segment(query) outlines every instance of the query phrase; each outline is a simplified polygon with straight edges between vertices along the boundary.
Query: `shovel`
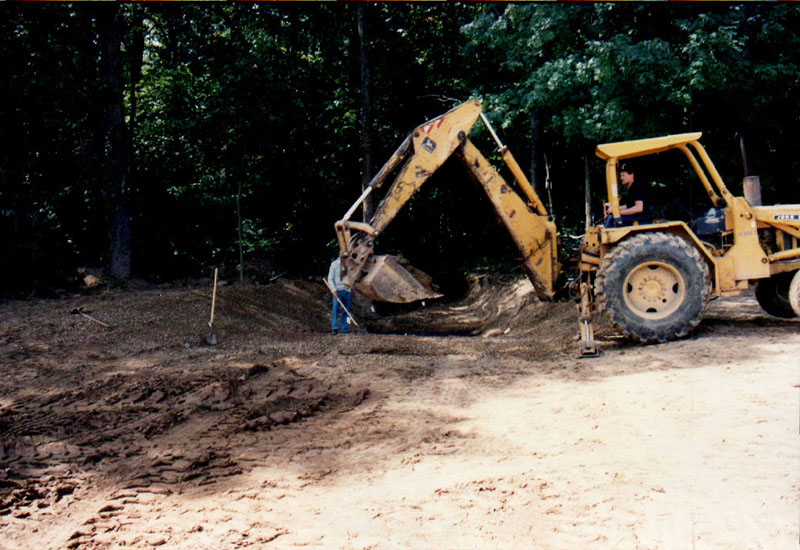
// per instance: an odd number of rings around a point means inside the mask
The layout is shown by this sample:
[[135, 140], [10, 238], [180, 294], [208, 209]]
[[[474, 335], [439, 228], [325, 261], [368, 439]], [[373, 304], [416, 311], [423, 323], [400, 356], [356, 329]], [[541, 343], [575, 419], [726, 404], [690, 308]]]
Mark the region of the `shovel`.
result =
[[84, 311], [82, 307], [71, 310], [71, 314], [76, 315], [80, 315], [90, 320], [91, 321], [108, 329], [112, 329], [113, 327], [93, 317]]
[[212, 345], [212, 346], [217, 344], [217, 339], [216, 335], [213, 331], [213, 327], [215, 307], [217, 287], [218, 273], [218, 268], [215, 268], [214, 273], [214, 279], [212, 295], [211, 311], [210, 320], [208, 324], [210, 329], [209, 333], [205, 336], [205, 341], [208, 345]]

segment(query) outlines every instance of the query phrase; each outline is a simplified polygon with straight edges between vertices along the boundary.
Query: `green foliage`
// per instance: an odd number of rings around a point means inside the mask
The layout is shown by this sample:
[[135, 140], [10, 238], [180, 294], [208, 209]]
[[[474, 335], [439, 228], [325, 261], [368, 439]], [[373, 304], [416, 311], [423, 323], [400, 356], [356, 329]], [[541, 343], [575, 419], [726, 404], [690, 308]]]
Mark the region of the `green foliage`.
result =
[[[786, 122], [800, 119], [797, 100], [799, 61], [796, 24], [799, 12], [797, 6], [738, 5], [662, 5], [627, 3], [560, 5], [530, 3], [491, 7], [463, 29], [473, 51], [488, 50], [502, 71], [502, 79], [489, 80], [476, 88], [502, 116], [512, 136], [533, 131], [528, 125], [533, 112], [542, 123], [538, 129], [544, 136], [546, 154], [551, 161], [557, 206], [570, 212], [581, 211], [582, 161], [598, 143], [702, 130], [705, 144], [732, 189], [737, 190], [742, 168], [736, 136], [745, 135], [751, 164], [761, 174], [765, 194], [775, 201], [798, 202], [798, 192], [778, 181], [797, 181], [798, 163], [786, 141], [797, 143], [799, 125]], [[697, 181], [685, 182], [685, 172], [679, 172], [682, 179], [670, 182], [672, 196], [683, 195], [688, 207], [695, 208]], [[602, 185], [601, 164], [595, 163], [594, 180]]]
[[[483, 98], [486, 111], [522, 165], [550, 169], [556, 215], [562, 228], [582, 228], [584, 157], [592, 157], [595, 143], [702, 130], [705, 144], [733, 191], [742, 174], [737, 137], [744, 134], [751, 167], [761, 175], [766, 202], [800, 202], [797, 184], [800, 162], [793, 150], [799, 138], [800, 8], [792, 4], [530, 3], [379, 3], [366, 5], [372, 85], [375, 162], [380, 165], [414, 126], [473, 96]], [[134, 273], [154, 280], [205, 274], [212, 263], [233, 268], [238, 261], [237, 196], [241, 207], [243, 248], [247, 258], [267, 258], [277, 269], [297, 274], [323, 273], [332, 254], [332, 225], [360, 193], [359, 52], [355, 6], [348, 4], [122, 3], [126, 120], [130, 134], [129, 182]], [[0, 261], [6, 267], [6, 287], [17, 293], [62, 285], [79, 265], [107, 265], [111, 214], [119, 189], [113, 188], [99, 36], [102, 4], [8, 5], [0, 24], [0, 54], [6, 62], [0, 128], [5, 146], [0, 153]], [[514, 254], [485, 201], [457, 167], [444, 167], [382, 237], [381, 247], [402, 252], [434, 273], [505, 263]], [[646, 171], [659, 201], [681, 197], [690, 209], [699, 208], [702, 191], [677, 164], [681, 158], [657, 159]], [[602, 162], [590, 159], [597, 206], [601, 203]], [[481, 149], [491, 157], [494, 146], [482, 135], [475, 135]], [[536, 157], [528, 148], [538, 138]]]

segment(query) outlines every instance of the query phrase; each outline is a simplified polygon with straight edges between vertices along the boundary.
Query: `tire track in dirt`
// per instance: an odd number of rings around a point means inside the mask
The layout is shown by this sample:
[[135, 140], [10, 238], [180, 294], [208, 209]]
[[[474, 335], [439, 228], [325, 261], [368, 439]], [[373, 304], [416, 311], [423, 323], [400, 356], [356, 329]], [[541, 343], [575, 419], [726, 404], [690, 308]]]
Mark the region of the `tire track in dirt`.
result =
[[216, 484], [256, 466], [258, 462], [242, 463], [232, 452], [249, 437], [329, 411], [346, 410], [359, 405], [369, 393], [365, 388], [338, 389], [311, 376], [302, 375], [280, 360], [269, 365], [245, 362], [219, 367], [205, 365], [195, 370], [177, 368], [167, 373], [162, 366], [134, 373], [105, 372], [101, 378], [58, 392], [48, 392], [0, 410], [0, 477], [0, 518], [7, 515], [17, 520], [42, 517], [42, 510], [52, 509], [56, 515], [66, 507], [59, 502], [81, 492], [99, 491], [109, 493], [108, 502], [87, 515], [57, 548], [102, 548], [104, 544], [151, 545], [160, 541], [124, 540], [114, 534], [140, 519], [137, 511], [143, 495], [172, 495], [190, 488]]

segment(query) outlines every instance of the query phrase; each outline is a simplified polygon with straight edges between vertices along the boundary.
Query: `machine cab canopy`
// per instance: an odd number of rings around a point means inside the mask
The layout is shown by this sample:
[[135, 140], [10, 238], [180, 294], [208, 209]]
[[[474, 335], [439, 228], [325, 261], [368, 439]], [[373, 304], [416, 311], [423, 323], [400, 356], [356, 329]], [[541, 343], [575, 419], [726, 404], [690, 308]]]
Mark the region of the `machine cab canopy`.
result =
[[647, 139], [601, 144], [596, 147], [596, 155], [605, 161], [614, 158], [619, 160], [662, 152], [674, 148], [699, 140], [702, 135], [702, 132], [694, 132]]

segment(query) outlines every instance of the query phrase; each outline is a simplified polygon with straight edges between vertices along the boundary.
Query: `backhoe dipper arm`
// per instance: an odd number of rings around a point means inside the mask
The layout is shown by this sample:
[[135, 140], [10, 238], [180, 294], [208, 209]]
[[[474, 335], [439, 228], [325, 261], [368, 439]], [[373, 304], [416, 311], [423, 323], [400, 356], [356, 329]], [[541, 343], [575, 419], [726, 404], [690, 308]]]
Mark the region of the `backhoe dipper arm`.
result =
[[[558, 260], [557, 229], [554, 223], [549, 219], [543, 206], [534, 193], [535, 201], [525, 202], [520, 195], [513, 191], [502, 177], [471, 142], [467, 140], [456, 152], [471, 176], [484, 190], [492, 204], [499, 220], [506, 228], [521, 255], [523, 267], [541, 299], [553, 299], [555, 292], [555, 286], [561, 268]], [[531, 203], [538, 204], [544, 214], [539, 214]]]

